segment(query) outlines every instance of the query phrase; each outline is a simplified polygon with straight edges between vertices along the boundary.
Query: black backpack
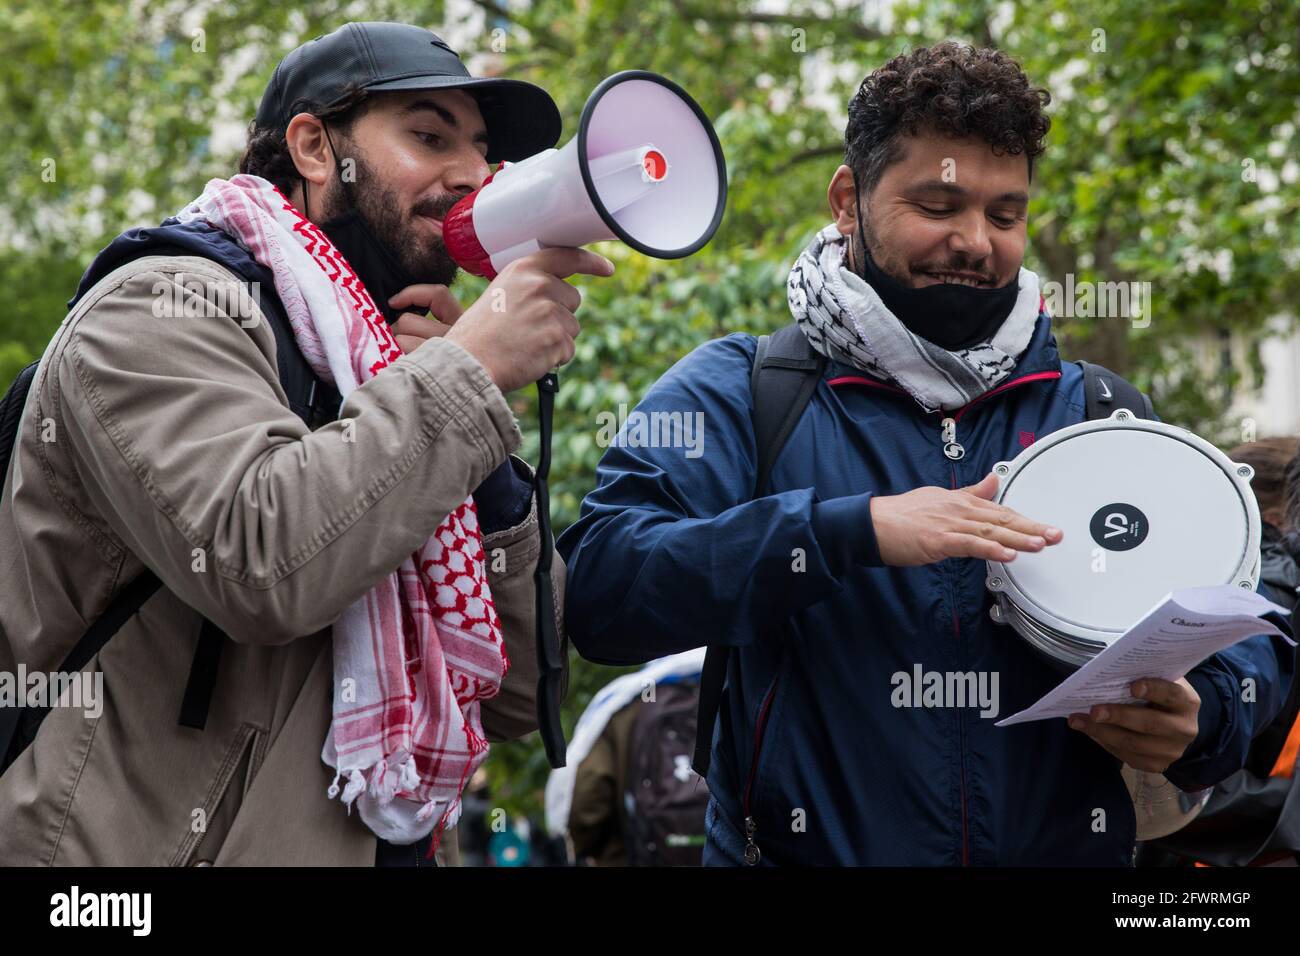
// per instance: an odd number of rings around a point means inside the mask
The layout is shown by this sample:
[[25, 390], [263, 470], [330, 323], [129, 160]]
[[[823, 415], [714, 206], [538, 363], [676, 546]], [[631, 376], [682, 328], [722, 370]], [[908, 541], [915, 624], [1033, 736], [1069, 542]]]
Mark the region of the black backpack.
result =
[[[221, 263], [247, 281], [259, 283], [259, 305], [276, 338], [278, 375], [293, 410], [313, 429], [337, 417], [340, 400], [337, 390], [317, 378], [299, 349], [268, 272], [243, 253]], [[64, 673], [78, 673], [162, 585], [157, 575], [147, 569], [121, 589], [100, 617], [92, 623], [57, 669]], [[200, 730], [204, 729], [226, 634], [210, 621], [204, 618], [178, 718], [180, 725]], [[39, 361], [26, 365], [0, 400], [0, 488], [6, 479], [22, 415], [39, 368]], [[0, 774], [31, 744], [49, 708], [0, 707]], [[197, 255], [195, 248], [155, 241], [132, 250], [130, 255], [113, 263], [113, 268], [144, 255]]]
[[[797, 324], [788, 325], [770, 336], [760, 336], [751, 376], [758, 469], [753, 498], [765, 496], [772, 467], [823, 377], [827, 359], [813, 349]], [[1105, 419], [1118, 408], [1125, 408], [1140, 418], [1155, 418], [1150, 399], [1131, 383], [1100, 365], [1079, 361], [1084, 377], [1087, 420]], [[696, 742], [692, 764], [701, 777], [707, 778], [711, 759], [712, 737], [725, 683], [730, 646], [717, 645], [708, 647], [701, 677]]]
[[696, 737], [697, 683], [692, 681], [659, 682], [653, 707], [634, 702], [639, 709], [630, 729], [628, 767], [623, 798], [627, 813], [627, 832], [625, 837], [630, 866], [700, 866], [705, 842], [704, 818], [709, 797], [707, 786], [690, 768], [691, 748]]

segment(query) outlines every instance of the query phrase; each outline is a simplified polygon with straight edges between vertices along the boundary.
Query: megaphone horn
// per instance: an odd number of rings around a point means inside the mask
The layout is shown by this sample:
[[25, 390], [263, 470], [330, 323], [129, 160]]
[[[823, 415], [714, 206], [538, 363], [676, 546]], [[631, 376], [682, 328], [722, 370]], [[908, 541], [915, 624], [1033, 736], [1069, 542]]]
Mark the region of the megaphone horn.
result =
[[560, 150], [549, 149], [514, 164], [503, 164], [480, 188], [456, 203], [443, 222], [443, 237], [448, 254], [466, 271], [492, 279], [512, 260], [550, 246], [578, 247], [594, 241], [617, 239], [648, 256], [664, 259], [687, 257], [710, 241], [722, 219], [727, 193], [725, 161], [715, 130], [697, 103], [679, 86], [659, 74], [639, 70], [621, 72], [605, 79], [587, 99], [576, 136]]

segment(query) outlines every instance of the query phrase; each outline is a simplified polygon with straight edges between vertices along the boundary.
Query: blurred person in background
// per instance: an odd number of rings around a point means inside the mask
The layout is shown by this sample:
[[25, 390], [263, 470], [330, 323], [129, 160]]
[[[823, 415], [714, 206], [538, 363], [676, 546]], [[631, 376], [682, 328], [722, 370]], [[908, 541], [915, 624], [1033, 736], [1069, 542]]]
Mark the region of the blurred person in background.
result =
[[705, 654], [701, 648], [653, 661], [640, 670], [619, 677], [596, 693], [577, 723], [568, 751], [569, 765], [551, 772], [546, 789], [547, 830], [567, 841], [573, 860], [581, 865], [614, 866], [699, 866], [703, 857], [705, 814], [709, 795], [704, 781], [690, 769], [690, 760], [695, 738], [700, 674]]

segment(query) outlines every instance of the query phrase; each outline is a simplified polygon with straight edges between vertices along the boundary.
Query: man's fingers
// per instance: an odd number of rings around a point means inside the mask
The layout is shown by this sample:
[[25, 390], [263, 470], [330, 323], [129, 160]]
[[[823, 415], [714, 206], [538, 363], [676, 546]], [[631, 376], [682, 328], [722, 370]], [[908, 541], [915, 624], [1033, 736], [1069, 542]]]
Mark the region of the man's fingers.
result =
[[405, 288], [389, 299], [388, 303], [392, 308], [401, 309], [416, 307], [434, 314], [439, 320], [448, 325], [453, 324], [460, 316], [463, 310], [455, 297], [445, 285], [437, 284], [418, 284]]
[[[1167, 754], [1167, 748], [1163, 745], [1162, 738], [1147, 736], [1118, 726], [1085, 720], [1077, 727], [1075, 718], [1071, 718], [1070, 726], [1084, 733], [1113, 754], [1120, 756], [1132, 765], [1131, 757], [1163, 759]], [[1172, 762], [1172, 757], [1161, 766], [1161, 771]]]
[[569, 283], [555, 277], [551, 282], [551, 297], [571, 313], [576, 312], [582, 303], [582, 295], [581, 291]]
[[390, 328], [396, 334], [419, 335], [426, 338], [444, 335], [449, 330], [450, 325], [430, 318], [412, 313], [404, 313]]
[[938, 539], [940, 552], [940, 557], [970, 557], [1005, 563], [1014, 560], [1017, 552], [994, 540], [977, 535], [958, 531], [948, 531], [939, 535]]
[[986, 500], [990, 500], [996, 495], [999, 488], [997, 475], [990, 471], [979, 483], [959, 489]]
[[1117, 724], [1148, 733], [1182, 740], [1186, 745], [1196, 738], [1199, 728], [1199, 698], [1193, 688], [1183, 680], [1179, 682], [1170, 682], [1152, 678], [1146, 678], [1136, 682], [1131, 689], [1136, 697], [1150, 701], [1150, 705], [1098, 705], [1092, 710], [1104, 712], [1106, 717], [1096, 716], [1098, 720]]
[[1192, 697], [1196, 692], [1189, 687], [1184, 689], [1183, 684], [1152, 678], [1145, 678], [1134, 683], [1130, 689], [1134, 697], [1148, 701], [1153, 705], [1165, 710], [1176, 710], [1180, 711], [1189, 709], [1193, 703]]
[[427, 339], [418, 336], [396, 335], [395, 338], [403, 354], [408, 354], [412, 352], [425, 342]]
[[1048, 545], [1059, 542], [1063, 536], [1060, 529], [1028, 518], [1003, 505], [993, 503], [992, 499], [996, 496], [999, 486], [997, 475], [991, 472], [978, 483], [958, 489], [980, 500], [970, 502], [971, 507], [965, 517], [974, 520], [987, 521], [1026, 535], [1042, 537]]
[[581, 326], [579, 322], [573, 314], [566, 310], [560, 318], [563, 329], [570, 340], [577, 338], [581, 331]]
[[405, 313], [391, 326], [391, 330], [395, 336], [404, 336], [417, 337], [424, 339], [443, 336], [450, 329], [450, 325], [412, 313]]
[[577, 274], [607, 277], [614, 273], [614, 264], [604, 257], [584, 249], [559, 247], [551, 247], [529, 255], [525, 259], [536, 267], [561, 279]]
[[965, 520], [961, 520], [953, 530], [965, 534], [996, 542], [1004, 547], [1020, 551], [1034, 552], [1041, 551], [1046, 545], [1046, 540], [1041, 536], [1023, 533], [987, 522]]
[[1144, 677], [1129, 688], [1134, 696], [1149, 702], [1148, 704], [1100, 704], [1092, 707], [1089, 714], [1073, 714], [1069, 720], [1070, 727], [1085, 733], [1110, 752], [1136, 769], [1161, 773], [1182, 756], [1198, 732], [1199, 697], [1184, 677], [1174, 682]]
[[1021, 534], [1042, 538], [1048, 544], [1058, 543], [1064, 535], [1058, 528], [1030, 519], [1005, 506], [976, 501], [964, 516], [969, 520], [987, 522]]
[[1157, 736], [1174, 734], [1177, 730], [1173, 717], [1169, 714], [1144, 705], [1105, 704], [1092, 706], [1088, 716], [1092, 723], [1122, 728], [1141, 734]]

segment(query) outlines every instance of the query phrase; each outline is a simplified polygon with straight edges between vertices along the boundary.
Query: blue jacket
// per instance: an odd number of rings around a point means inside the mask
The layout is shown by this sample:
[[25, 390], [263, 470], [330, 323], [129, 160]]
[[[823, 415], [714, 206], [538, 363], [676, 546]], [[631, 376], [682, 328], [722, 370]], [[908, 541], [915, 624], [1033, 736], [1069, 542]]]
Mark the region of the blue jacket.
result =
[[[1116, 758], [1059, 719], [995, 728], [994, 721], [1030, 705], [1063, 678], [1011, 630], [991, 622], [984, 561], [960, 558], [908, 569], [881, 565], [868, 508], [872, 494], [894, 495], [923, 486], [958, 487], [974, 484], [1032, 440], [1085, 419], [1082, 372], [1061, 359], [1044, 314], [1023, 357], [1006, 382], [953, 415], [966, 457], [954, 462], [944, 456], [939, 414], [927, 414], [905, 393], [833, 362], [772, 470], [771, 495], [751, 501], [757, 466], [749, 378], [757, 340], [740, 333], [706, 343], [669, 369], [636, 410], [703, 414], [703, 453], [680, 447], [609, 447], [598, 468], [598, 484], [557, 546], [569, 567], [565, 627], [582, 656], [599, 663], [626, 665], [711, 643], [731, 646], [728, 679], [713, 743], [707, 862], [739, 863], [748, 816], [764, 863], [957, 865], [1006, 864], [1128, 865], [1134, 853], [1135, 815]], [[1241, 767], [1253, 733], [1270, 721], [1288, 690], [1294, 657], [1263, 634], [1216, 655], [1187, 676], [1201, 697], [1199, 736], [1167, 775], [1186, 790], [1212, 784]], [[998, 716], [981, 718], [979, 708], [895, 707], [893, 674], [925, 671], [998, 674]], [[1244, 677], [1255, 678], [1258, 701], [1245, 705], [1238, 690]]]

